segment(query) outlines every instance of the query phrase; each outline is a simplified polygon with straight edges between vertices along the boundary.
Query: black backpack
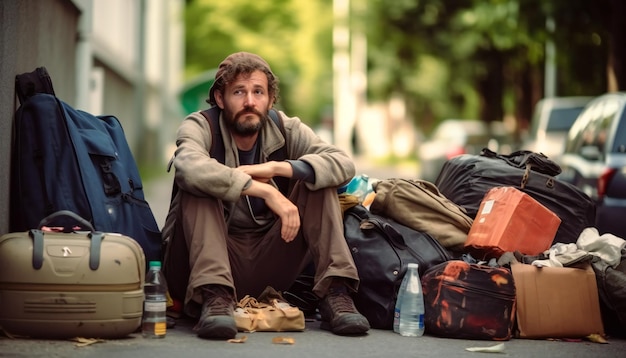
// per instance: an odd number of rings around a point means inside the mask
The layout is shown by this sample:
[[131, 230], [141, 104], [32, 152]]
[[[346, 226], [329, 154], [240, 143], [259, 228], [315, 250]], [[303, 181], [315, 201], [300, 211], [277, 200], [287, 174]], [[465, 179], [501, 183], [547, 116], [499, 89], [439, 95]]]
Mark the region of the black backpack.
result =
[[[144, 196], [142, 183], [138, 169], [119, 120], [113, 116], [97, 116], [75, 109], [55, 96], [50, 78], [45, 68], [39, 68], [32, 72], [16, 76], [16, 92], [21, 104], [15, 113], [12, 149], [10, 231], [17, 232], [38, 228], [41, 220], [56, 212], [68, 210], [90, 222], [96, 231], [125, 234], [137, 241], [143, 249], [147, 261], [161, 259], [161, 235], [152, 212]], [[66, 217], [54, 222], [57, 226], [72, 228], [76, 222]]]

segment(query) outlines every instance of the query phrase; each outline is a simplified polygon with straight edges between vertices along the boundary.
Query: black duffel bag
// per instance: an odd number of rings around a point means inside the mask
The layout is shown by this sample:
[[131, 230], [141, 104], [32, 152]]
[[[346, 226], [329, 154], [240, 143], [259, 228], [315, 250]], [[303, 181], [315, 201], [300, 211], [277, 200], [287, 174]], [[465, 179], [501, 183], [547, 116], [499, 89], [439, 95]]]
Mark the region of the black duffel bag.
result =
[[355, 305], [361, 314], [365, 316], [373, 328], [380, 329], [392, 329], [394, 311], [398, 290], [409, 263], [417, 263], [420, 275], [424, 273], [428, 268], [451, 259], [451, 254], [435, 239], [427, 233], [414, 230], [382, 216], [374, 214], [360, 204], [346, 210], [344, 214], [344, 230], [345, 238], [350, 249], [359, 273], [360, 280], [359, 291], [353, 296]]
[[465, 154], [454, 157], [445, 162], [435, 183], [443, 195], [456, 204], [464, 208], [470, 218], [475, 218], [485, 194], [494, 187], [511, 186], [527, 194], [557, 215], [562, 220], [552, 243], [575, 243], [584, 228], [595, 226], [596, 205], [586, 194], [573, 185], [558, 179], [559, 166], [541, 154], [524, 151], [515, 152], [509, 155], [496, 154], [485, 147], [480, 155]]

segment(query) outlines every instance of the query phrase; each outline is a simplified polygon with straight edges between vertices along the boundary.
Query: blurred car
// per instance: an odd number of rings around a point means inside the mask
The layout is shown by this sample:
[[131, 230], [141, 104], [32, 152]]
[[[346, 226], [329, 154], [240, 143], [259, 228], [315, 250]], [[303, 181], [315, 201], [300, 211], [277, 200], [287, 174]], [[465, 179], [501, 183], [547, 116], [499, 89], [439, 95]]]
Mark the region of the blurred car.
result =
[[597, 204], [596, 217], [596, 227], [600, 233], [611, 233], [622, 238], [626, 238], [626, 224], [624, 220], [626, 216], [626, 92], [606, 93], [591, 101], [580, 115], [568, 133], [565, 150], [561, 160], [562, 173], [557, 177], [561, 180], [574, 184], [593, 199]]
[[488, 147], [496, 152], [498, 148], [497, 141], [490, 136], [488, 125], [484, 122], [473, 119], [446, 119], [437, 126], [431, 136], [418, 147], [419, 171], [418, 177], [426, 181], [435, 182], [445, 162], [452, 157], [463, 154], [479, 154], [483, 148]]
[[567, 134], [577, 117], [586, 105], [593, 97], [554, 97], [541, 99], [535, 106], [528, 136], [522, 145], [522, 149], [530, 150], [535, 152], [542, 153], [552, 160], [558, 163], [563, 152]]

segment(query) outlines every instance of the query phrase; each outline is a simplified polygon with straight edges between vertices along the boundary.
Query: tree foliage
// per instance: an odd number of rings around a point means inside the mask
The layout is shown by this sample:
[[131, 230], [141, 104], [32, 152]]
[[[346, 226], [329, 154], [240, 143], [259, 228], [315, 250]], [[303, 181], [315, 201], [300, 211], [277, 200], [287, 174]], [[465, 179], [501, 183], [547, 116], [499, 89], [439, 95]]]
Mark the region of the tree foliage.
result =
[[[556, 95], [596, 95], [608, 90], [607, 63], [614, 69], [617, 88], [626, 87], [623, 52], [620, 40], [626, 37], [625, 22], [621, 21], [618, 10], [626, 7], [622, 0], [393, 0], [350, 0], [353, 11], [350, 23], [351, 29], [366, 33], [368, 44], [368, 99], [382, 101], [399, 96], [403, 98], [416, 125], [427, 130], [446, 117], [478, 118], [488, 122], [499, 121], [509, 114], [515, 116], [522, 126], [529, 120], [533, 104], [543, 96], [544, 77], [547, 41], [553, 41], [556, 48]], [[281, 81], [281, 107], [299, 114], [307, 122], [314, 124], [324, 110], [332, 106], [332, 52], [333, 0], [300, 1], [296, 0], [255, 1], [247, 0], [213, 1], [209, 0], [187, 0], [186, 19], [186, 51], [187, 75], [191, 76], [216, 67], [225, 56], [236, 51], [252, 51], [266, 58]], [[554, 32], [546, 26], [548, 18], [554, 19]]]
[[296, 113], [308, 122], [315, 122], [319, 116], [320, 109], [332, 105], [332, 65], [330, 55], [332, 51], [332, 0], [310, 1], [286, 0], [263, 1], [241, 0], [218, 1], [206, 0], [188, 0], [186, 8], [186, 77], [190, 78], [210, 69], [216, 68], [225, 57], [233, 52], [244, 51], [256, 53], [266, 59], [281, 82], [281, 96], [278, 106]]
[[[506, 114], [514, 114], [523, 122], [529, 119], [532, 106], [543, 94], [543, 83], [546, 40], [553, 40], [557, 50], [557, 95], [596, 95], [606, 90], [607, 29], [604, 15], [608, 10], [606, 1], [566, 0], [545, 1], [537, 0], [406, 0], [390, 2], [383, 0], [369, 0], [369, 26], [370, 74], [375, 88], [370, 88], [370, 95], [376, 98], [386, 98], [399, 91], [404, 95], [418, 125], [427, 128], [445, 117], [475, 117], [489, 122], [502, 120]], [[554, 19], [556, 30], [552, 33], [546, 29], [546, 22], [549, 17]], [[413, 83], [418, 80], [429, 80], [427, 86]], [[386, 66], [394, 69], [385, 70]]]

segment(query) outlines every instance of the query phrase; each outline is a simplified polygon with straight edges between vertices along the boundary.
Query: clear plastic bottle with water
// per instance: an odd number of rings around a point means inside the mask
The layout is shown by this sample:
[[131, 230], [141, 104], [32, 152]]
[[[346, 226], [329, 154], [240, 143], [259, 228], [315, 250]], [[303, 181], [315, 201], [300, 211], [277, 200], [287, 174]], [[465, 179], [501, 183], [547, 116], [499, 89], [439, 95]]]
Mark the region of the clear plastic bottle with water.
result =
[[356, 196], [360, 202], [362, 203], [369, 191], [371, 191], [371, 187], [369, 183], [369, 176], [366, 174], [362, 174], [354, 177], [347, 185], [346, 193]]
[[422, 336], [425, 330], [424, 321], [424, 315], [425, 311], [423, 293], [420, 279], [418, 271], [418, 264], [414, 263], [409, 263], [404, 277], [399, 290], [394, 313], [394, 320], [393, 327], [394, 331], [404, 336]]
[[146, 275], [144, 290], [145, 296], [142, 321], [142, 336], [148, 338], [164, 338], [166, 334], [167, 326], [166, 312], [167, 308], [167, 284], [164, 276], [161, 270], [161, 261], [150, 261], [148, 271]]

